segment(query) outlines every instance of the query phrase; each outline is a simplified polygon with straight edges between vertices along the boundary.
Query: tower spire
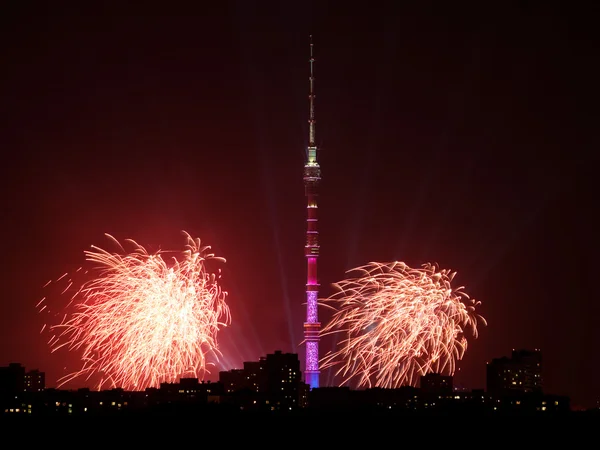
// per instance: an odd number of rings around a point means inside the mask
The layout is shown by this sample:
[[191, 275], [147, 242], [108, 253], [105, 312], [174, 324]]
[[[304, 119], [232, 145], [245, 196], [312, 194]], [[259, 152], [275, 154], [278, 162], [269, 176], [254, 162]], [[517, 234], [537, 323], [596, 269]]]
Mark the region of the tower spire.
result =
[[310, 35], [310, 57], [309, 61], [310, 65], [309, 92], [309, 146], [314, 148], [315, 144], [315, 130], [314, 107], [314, 101], [315, 97], [314, 88], [314, 64], [315, 60], [313, 54], [313, 46], [312, 35]]

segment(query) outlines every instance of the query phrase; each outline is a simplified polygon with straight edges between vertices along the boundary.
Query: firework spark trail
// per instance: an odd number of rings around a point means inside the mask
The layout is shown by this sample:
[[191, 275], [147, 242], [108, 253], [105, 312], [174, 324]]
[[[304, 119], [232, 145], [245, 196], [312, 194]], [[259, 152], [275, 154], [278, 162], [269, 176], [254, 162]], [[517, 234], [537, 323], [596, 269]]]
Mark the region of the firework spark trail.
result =
[[83, 376], [89, 378], [96, 373], [102, 377], [97, 389], [107, 384], [129, 390], [142, 390], [148, 387], [156, 387], [162, 382], [173, 382], [182, 376], [202, 377], [207, 370], [209, 354], [218, 360], [220, 356], [216, 337], [220, 328], [229, 325], [231, 320], [229, 308], [225, 301], [227, 293], [220, 288], [220, 276], [206, 271], [206, 262], [210, 260], [225, 262], [224, 258], [213, 256], [208, 245], [201, 248], [199, 239], [194, 240], [186, 232], [187, 246], [180, 261], [173, 255], [170, 266], [161, 256], [167, 252], [161, 251], [151, 254], [133, 240], [126, 240], [135, 247], [129, 254], [112, 236], [106, 235], [117, 243], [124, 254], [112, 253], [94, 246], [85, 252], [86, 260], [93, 264], [96, 276], [76, 289], [71, 299], [73, 311], [66, 314], [60, 323], [47, 328], [56, 335], [49, 342], [53, 352], [63, 347], [73, 351], [81, 351], [83, 364], [80, 370], [65, 376], [59, 380], [59, 387], [76, 378]]
[[343, 378], [342, 385], [352, 380], [360, 387], [373, 387], [393, 388], [405, 385], [415, 385], [420, 376], [430, 372], [454, 374], [456, 361], [461, 360], [467, 348], [466, 329], [470, 328], [475, 339], [478, 335], [477, 327], [478, 321], [486, 326], [486, 320], [475, 312], [475, 307], [480, 304], [463, 292], [464, 287], [452, 288], [451, 283], [456, 273], [439, 269], [435, 264], [425, 264], [419, 269], [411, 268], [402, 262], [383, 263], [373, 262], [346, 272], [358, 272], [357, 276], [335, 283], [336, 293], [319, 302], [334, 311], [331, 319], [322, 330], [322, 336], [339, 333], [343, 336], [334, 349], [321, 358], [321, 369], [336, 367], [335, 375]]

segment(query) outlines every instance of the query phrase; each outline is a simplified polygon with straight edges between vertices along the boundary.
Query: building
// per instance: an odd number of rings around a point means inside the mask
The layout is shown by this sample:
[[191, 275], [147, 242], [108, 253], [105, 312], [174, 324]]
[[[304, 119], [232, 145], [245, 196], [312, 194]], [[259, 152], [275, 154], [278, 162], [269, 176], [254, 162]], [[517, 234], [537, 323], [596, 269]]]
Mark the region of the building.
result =
[[278, 350], [273, 353], [260, 358], [259, 361], [244, 362], [244, 368], [219, 372], [219, 382], [223, 387], [225, 395], [227, 401], [245, 409], [280, 410], [294, 410], [306, 406], [308, 385], [302, 381], [302, 373], [300, 369], [300, 361], [296, 353], [284, 353]]
[[42, 392], [45, 388], [45, 372], [42, 372], [37, 369], [26, 371], [25, 367], [19, 363], [10, 363], [8, 366], [0, 367], [0, 392], [9, 393], [24, 392], [22, 391], [33, 392]]
[[445, 376], [438, 373], [430, 373], [420, 377], [420, 384], [421, 392], [425, 395], [451, 395], [453, 392], [453, 376]]
[[219, 380], [222, 384], [226, 394], [231, 393], [243, 389], [247, 386], [245, 379], [245, 371], [242, 369], [234, 369], [227, 371], [219, 371]]
[[513, 350], [510, 358], [506, 357], [496, 358], [486, 365], [486, 384], [487, 392], [492, 395], [504, 395], [512, 393], [542, 393], [542, 358], [541, 351], [537, 349], [533, 350], [522, 350]]
[[0, 393], [5, 394], [9, 394], [21, 392], [25, 391], [25, 367], [18, 363], [10, 363], [8, 366], [0, 367]]
[[291, 353], [283, 353], [280, 351], [275, 351], [275, 353], [267, 355], [265, 362], [267, 397], [272, 408], [277, 410], [284, 409], [290, 410], [297, 409], [301, 401], [301, 379], [300, 362], [297, 354]]
[[37, 369], [35, 369], [25, 373], [24, 380], [24, 390], [30, 392], [42, 392], [45, 388], [45, 372], [42, 372]]
[[312, 38], [311, 36], [310, 49], [309, 108], [309, 137], [303, 176], [304, 183], [307, 200], [307, 217], [306, 240], [304, 253], [307, 261], [306, 303], [307, 307], [306, 320], [304, 324], [305, 364], [305, 381], [312, 388], [319, 388], [319, 345], [320, 325], [318, 317], [318, 291], [319, 287], [317, 275], [317, 263], [320, 248], [319, 244], [317, 223], [318, 211], [317, 201], [321, 172], [317, 159], [317, 147], [315, 142], [314, 87], [313, 67], [314, 63]]
[[227, 371], [223, 371], [219, 372], [219, 382], [223, 384], [226, 394], [243, 390], [247, 390], [258, 393], [266, 391], [266, 368], [265, 370], [266, 361], [266, 357], [262, 357], [257, 361], [247, 361], [243, 363], [243, 369], [234, 369]]

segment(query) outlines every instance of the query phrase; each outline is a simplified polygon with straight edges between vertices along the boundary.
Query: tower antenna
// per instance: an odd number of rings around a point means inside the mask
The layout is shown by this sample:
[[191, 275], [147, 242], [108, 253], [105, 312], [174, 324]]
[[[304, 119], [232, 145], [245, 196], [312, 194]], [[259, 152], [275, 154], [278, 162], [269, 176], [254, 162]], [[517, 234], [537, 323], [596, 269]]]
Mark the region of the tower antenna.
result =
[[315, 147], [315, 129], [314, 106], [314, 101], [315, 97], [314, 88], [314, 63], [315, 61], [313, 53], [313, 46], [312, 35], [310, 35], [310, 57], [309, 61], [310, 65], [309, 92], [309, 147]]

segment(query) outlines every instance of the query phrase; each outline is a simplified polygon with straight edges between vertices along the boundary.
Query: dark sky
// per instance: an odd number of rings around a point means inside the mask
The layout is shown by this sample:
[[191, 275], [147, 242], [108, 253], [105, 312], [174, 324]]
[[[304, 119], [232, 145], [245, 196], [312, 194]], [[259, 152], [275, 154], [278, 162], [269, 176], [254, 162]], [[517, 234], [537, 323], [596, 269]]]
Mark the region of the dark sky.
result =
[[319, 208], [321, 297], [332, 294], [331, 283], [345, 278], [345, 270], [373, 261], [401, 260], [414, 267], [430, 261], [458, 272], [454, 282], [481, 303], [478, 311], [490, 322], [470, 344], [454, 383], [469, 388], [485, 388], [485, 364], [493, 358], [510, 355], [512, 348], [541, 348], [546, 392], [571, 396], [575, 405], [593, 406], [600, 397], [597, 322], [600, 311], [597, 286], [598, 212], [595, 182], [597, 138], [597, 10], [568, 8], [545, 1], [534, 7], [478, 10], [456, 7], [402, 9], [394, 1], [350, 8], [349, 3], [238, 1], [195, 11], [85, 8], [54, 9], [31, 2], [15, 2], [3, 11], [1, 20], [0, 141], [3, 156], [0, 168], [3, 290], [0, 295], [0, 366], [15, 361], [46, 372], [49, 385], [78, 362], [76, 354], [51, 354], [40, 329], [44, 321], [34, 308], [47, 281], [82, 264], [90, 244], [111, 248], [104, 234], [135, 240], [149, 249], [184, 249], [183, 229], [227, 259], [222, 277], [232, 314], [232, 326], [221, 333], [224, 370], [279, 350], [301, 354], [306, 264], [303, 254], [306, 205], [302, 175], [308, 132], [308, 35], [314, 34], [318, 155], [323, 174]]

